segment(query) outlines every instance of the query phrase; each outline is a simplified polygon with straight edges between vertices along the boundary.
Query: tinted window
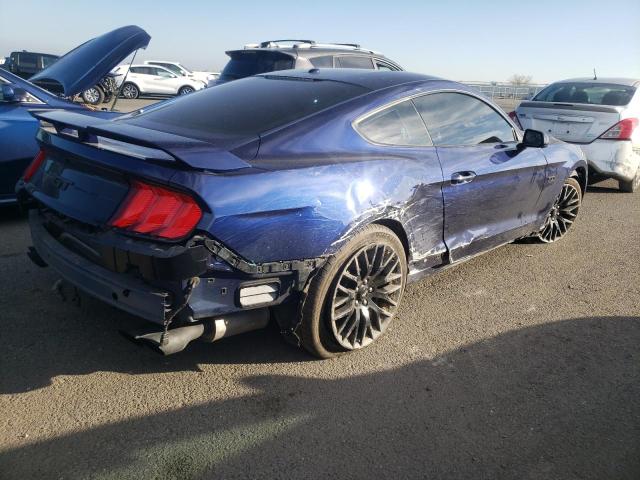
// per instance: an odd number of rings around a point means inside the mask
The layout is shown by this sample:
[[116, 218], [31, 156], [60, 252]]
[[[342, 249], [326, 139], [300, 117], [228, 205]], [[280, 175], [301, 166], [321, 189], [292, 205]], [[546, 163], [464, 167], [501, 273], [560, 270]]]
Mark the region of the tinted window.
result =
[[131, 73], [142, 74], [146, 73], [146, 68], [140, 67], [131, 67], [130, 70]]
[[361, 134], [372, 142], [390, 145], [407, 145], [411, 146], [426, 145], [431, 145], [431, 143], [424, 123], [418, 114], [413, 104], [408, 100], [385, 109], [370, 116], [359, 122], [356, 127]]
[[619, 106], [628, 105], [635, 92], [635, 87], [622, 85], [584, 82], [563, 82], [550, 85], [535, 96], [533, 101], [553, 102]]
[[469, 95], [454, 93], [438, 93], [427, 95], [414, 99], [415, 105], [425, 122], [434, 144], [442, 146], [451, 145], [475, 145], [485, 143], [498, 143], [514, 141], [514, 134], [511, 125], [489, 105]]
[[378, 70], [383, 71], [397, 71], [397, 68], [394, 67], [384, 62], [376, 61], [376, 66]]
[[19, 54], [19, 63], [21, 67], [26, 68], [38, 68], [37, 62], [38, 58], [37, 54], [25, 53], [24, 52]]
[[230, 60], [223, 70], [220, 77], [224, 80], [230, 80], [248, 77], [258, 74], [294, 68], [294, 60], [291, 56], [277, 52], [249, 51], [233, 52]]
[[275, 77], [252, 77], [216, 86], [172, 101], [141, 114], [122, 118], [137, 125], [206, 140], [224, 137], [251, 137], [288, 123], [369, 91], [365, 88], [354, 85], [330, 81], [315, 81], [292, 79], [282, 79]]
[[48, 55], [43, 55], [42, 59], [43, 67], [44, 68], [46, 68], [53, 64], [58, 58], [59, 57]]
[[319, 56], [321, 57], [317, 57], [309, 59], [313, 66], [317, 68], [333, 68], [333, 56]]
[[344, 56], [340, 57], [336, 57], [337, 65], [335, 66], [342, 68], [370, 69], [374, 68], [372, 60], [368, 57], [348, 56]]

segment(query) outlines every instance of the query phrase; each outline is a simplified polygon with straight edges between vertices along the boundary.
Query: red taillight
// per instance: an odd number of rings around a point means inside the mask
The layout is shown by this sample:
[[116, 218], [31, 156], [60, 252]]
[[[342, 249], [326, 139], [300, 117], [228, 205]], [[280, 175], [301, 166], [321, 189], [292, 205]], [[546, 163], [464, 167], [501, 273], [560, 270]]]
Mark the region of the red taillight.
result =
[[508, 114], [511, 119], [521, 131], [523, 128], [518, 118], [517, 119], [517, 115], [516, 111], [512, 111], [508, 113]]
[[120, 207], [109, 223], [112, 226], [147, 235], [170, 239], [177, 239], [185, 236], [196, 226], [202, 215], [202, 211], [193, 198], [186, 194], [169, 189], [136, 181], [131, 184], [130, 191]]
[[639, 122], [637, 118], [627, 118], [622, 120], [609, 129], [598, 138], [604, 139], [621, 140], [630, 140], [635, 128], [637, 127]]
[[40, 150], [29, 165], [25, 171], [23, 175], [23, 181], [28, 182], [40, 167], [46, 158], [46, 154], [44, 150]]

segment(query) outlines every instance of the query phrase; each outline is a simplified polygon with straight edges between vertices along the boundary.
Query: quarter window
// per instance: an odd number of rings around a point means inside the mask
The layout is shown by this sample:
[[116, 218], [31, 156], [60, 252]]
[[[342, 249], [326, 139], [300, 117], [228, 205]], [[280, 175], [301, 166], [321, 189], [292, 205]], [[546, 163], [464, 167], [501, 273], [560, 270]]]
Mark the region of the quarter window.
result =
[[407, 100], [378, 112], [358, 122], [356, 126], [357, 130], [366, 138], [375, 143], [400, 146], [430, 146], [431, 144], [428, 133], [424, 124], [410, 100]]
[[337, 67], [342, 68], [368, 69], [374, 69], [373, 63], [371, 58], [367, 57], [351, 56], [341, 56], [336, 58]]
[[489, 105], [472, 96], [459, 93], [436, 93], [422, 96], [414, 99], [415, 106], [425, 122], [434, 145], [439, 146], [466, 146], [484, 144], [513, 142], [515, 138], [512, 126]]
[[397, 71], [398, 69], [394, 67], [387, 63], [379, 61], [376, 60], [376, 68], [380, 71]]
[[333, 68], [333, 56], [328, 55], [330, 56], [321, 56], [309, 59], [313, 66], [317, 68]]

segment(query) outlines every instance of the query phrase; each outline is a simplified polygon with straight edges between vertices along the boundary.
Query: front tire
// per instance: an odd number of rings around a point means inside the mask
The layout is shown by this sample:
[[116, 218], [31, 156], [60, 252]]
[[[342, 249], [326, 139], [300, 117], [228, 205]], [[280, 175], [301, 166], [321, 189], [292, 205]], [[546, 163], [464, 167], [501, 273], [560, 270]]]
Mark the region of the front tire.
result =
[[81, 96], [84, 102], [91, 105], [98, 105], [104, 102], [105, 96], [104, 92], [98, 86], [94, 86], [82, 92]]
[[563, 238], [573, 225], [576, 219], [581, 206], [582, 194], [582, 190], [580, 184], [576, 178], [571, 177], [566, 179], [561, 191], [548, 214], [546, 218], [543, 226], [535, 236], [536, 239], [543, 243], [553, 243]]
[[396, 235], [389, 229], [380, 225], [369, 225], [356, 234], [352, 239], [327, 261], [311, 281], [308, 292], [301, 309], [300, 339], [303, 346], [312, 354], [321, 358], [329, 358], [366, 347], [379, 338], [388, 328], [396, 312], [406, 285], [407, 263], [404, 247]]
[[123, 87], [122, 90], [122, 96], [127, 99], [136, 99], [138, 98], [140, 93], [138, 88], [135, 84], [127, 82]]
[[634, 193], [640, 189], [640, 165], [635, 176], [632, 180], [627, 181], [623, 181], [619, 180], [619, 188], [622, 192], [629, 193]]
[[195, 90], [193, 87], [189, 86], [184, 86], [180, 88], [178, 92], [178, 95], [186, 95], [194, 92]]

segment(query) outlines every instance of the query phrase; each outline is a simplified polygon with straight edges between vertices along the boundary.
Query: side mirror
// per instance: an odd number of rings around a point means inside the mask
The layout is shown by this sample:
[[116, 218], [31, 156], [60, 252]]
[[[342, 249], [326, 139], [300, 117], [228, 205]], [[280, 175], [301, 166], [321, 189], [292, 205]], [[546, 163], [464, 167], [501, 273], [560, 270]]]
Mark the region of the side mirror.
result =
[[523, 147], [541, 148], [546, 147], [549, 143], [549, 139], [548, 135], [540, 131], [531, 129], [526, 129], [524, 133], [523, 140], [520, 145]]
[[1, 101], [9, 103], [16, 103], [23, 102], [28, 100], [28, 93], [24, 89], [14, 86], [10, 84], [2, 85], [1, 93], [2, 93], [0, 100]]

